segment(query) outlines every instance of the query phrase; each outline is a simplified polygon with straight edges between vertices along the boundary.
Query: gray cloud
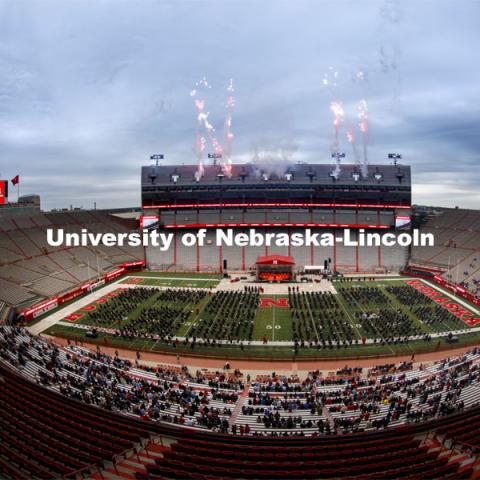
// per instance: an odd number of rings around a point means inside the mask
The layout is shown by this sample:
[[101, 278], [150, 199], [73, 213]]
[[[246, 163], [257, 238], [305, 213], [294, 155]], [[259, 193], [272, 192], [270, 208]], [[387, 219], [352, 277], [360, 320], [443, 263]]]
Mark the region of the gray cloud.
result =
[[[213, 87], [206, 98], [211, 120], [220, 132], [223, 123], [225, 88], [230, 77], [235, 79], [237, 101], [233, 119], [233, 161], [248, 161], [257, 147], [272, 152], [288, 147], [291, 160], [329, 161], [334, 130], [328, 102], [341, 99], [352, 127], [356, 128], [357, 102], [364, 97], [369, 103], [370, 136], [369, 157], [373, 163], [385, 162], [388, 151], [400, 151], [413, 170], [415, 202], [449, 206], [478, 207], [478, 152], [480, 68], [473, 52], [479, 41], [478, 25], [480, 3], [468, 0], [428, 2], [387, 0], [366, 2], [301, 0], [293, 1], [117, 1], [79, 2], [6, 0], [0, 3], [0, 174], [8, 179], [20, 172], [23, 192], [41, 193], [45, 208], [73, 205], [108, 207], [139, 205], [139, 169], [155, 151], [164, 152], [170, 162], [194, 163], [195, 110], [189, 93], [196, 81], [206, 74]], [[323, 86], [324, 74], [338, 71], [336, 86]], [[354, 158], [343, 131], [341, 147], [351, 162]]]

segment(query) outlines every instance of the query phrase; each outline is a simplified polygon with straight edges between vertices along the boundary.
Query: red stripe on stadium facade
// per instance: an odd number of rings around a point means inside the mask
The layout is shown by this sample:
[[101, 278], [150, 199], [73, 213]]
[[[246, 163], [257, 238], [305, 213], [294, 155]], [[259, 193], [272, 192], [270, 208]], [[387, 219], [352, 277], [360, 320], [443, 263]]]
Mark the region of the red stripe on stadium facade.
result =
[[344, 228], [361, 229], [359, 228], [368, 229], [390, 229], [392, 226], [371, 224], [338, 224], [334, 223], [330, 224], [324, 223], [196, 223], [194, 224], [170, 224], [164, 225], [164, 228], [176, 229], [206, 228], [228, 228], [239, 227], [237, 228], [246, 227], [301, 227], [324, 228]]
[[380, 204], [334, 203], [312, 202], [303, 202], [299, 203], [291, 202], [276, 202], [254, 203], [244, 202], [246, 203], [237, 203], [225, 202], [223, 203], [196, 203], [182, 204], [178, 203], [172, 204], [148, 205], [141, 206], [144, 209], [167, 209], [192, 208], [196, 209], [205, 208], [227, 208], [231, 207], [236, 208], [263, 207], [298, 207], [303, 208], [316, 207], [339, 208], [359, 208], [382, 209], [411, 209], [411, 205]]

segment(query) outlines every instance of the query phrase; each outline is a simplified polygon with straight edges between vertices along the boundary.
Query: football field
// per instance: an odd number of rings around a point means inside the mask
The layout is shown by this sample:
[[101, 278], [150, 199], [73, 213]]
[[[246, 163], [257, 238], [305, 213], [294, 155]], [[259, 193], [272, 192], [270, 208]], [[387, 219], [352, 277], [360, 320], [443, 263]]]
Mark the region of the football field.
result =
[[425, 336], [446, 334], [451, 331], [467, 333], [472, 327], [414, 288], [402, 278], [383, 280], [334, 282], [336, 293], [314, 291], [307, 288], [303, 291], [281, 295], [260, 294], [239, 283], [237, 288], [222, 289], [221, 277], [217, 275], [186, 273], [155, 273], [143, 272], [121, 278], [102, 295], [102, 289], [78, 302], [78, 307], [44, 332], [48, 334], [78, 339], [84, 338], [87, 330], [95, 327], [104, 342], [136, 349], [169, 349], [173, 340], [181, 342], [186, 349], [194, 338], [204, 348], [212, 342], [226, 350], [242, 343], [257, 348], [282, 348], [291, 353], [294, 340], [318, 350], [345, 348], [368, 351], [383, 350], [390, 353], [399, 348], [411, 351], [410, 341], [423, 342], [420, 346], [425, 347]]
[[263, 297], [257, 310], [255, 318], [254, 332], [253, 336], [254, 340], [283, 341], [290, 341], [292, 338], [292, 324], [290, 312], [288, 305], [288, 297], [274, 296], [276, 297]]

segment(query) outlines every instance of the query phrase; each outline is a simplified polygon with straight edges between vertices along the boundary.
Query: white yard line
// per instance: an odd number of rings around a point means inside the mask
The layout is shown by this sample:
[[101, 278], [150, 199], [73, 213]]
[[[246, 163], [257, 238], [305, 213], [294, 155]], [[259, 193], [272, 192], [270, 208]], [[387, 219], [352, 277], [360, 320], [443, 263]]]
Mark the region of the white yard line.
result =
[[273, 316], [272, 323], [273, 321], [272, 330], [272, 341], [275, 341], [274, 335], [275, 331], [275, 305], [272, 306], [273, 310]]
[[[27, 326], [27, 328], [32, 334], [37, 335], [56, 324], [77, 328], [91, 328], [91, 326], [87, 327], [78, 323], [63, 321], [64, 317], [76, 312], [83, 307], [92, 303], [107, 294], [119, 288], [138, 288], [143, 286], [140, 284], [136, 285], [122, 284], [123, 278], [107, 285], [85, 296], [81, 297], [66, 307], [47, 316], [32, 326]], [[476, 314], [480, 316], [480, 311], [470, 304], [441, 287], [424, 279], [418, 279], [430, 287], [439, 291]], [[456, 335], [480, 331], [480, 326], [471, 328], [467, 326], [461, 330], [452, 331], [452, 335]], [[295, 342], [289, 341], [276, 341], [272, 340], [268, 345], [277, 346], [293, 346]], [[383, 279], [381, 281], [402, 281], [416, 279], [412, 277]], [[445, 332], [440, 333], [432, 333], [431, 338], [445, 337]], [[263, 345], [263, 341], [252, 341], [247, 344], [254, 345]], [[148, 286], [147, 288], [165, 289], [173, 287], [155, 286]], [[275, 313], [273, 315], [273, 330], [272, 337], [274, 340]], [[367, 339], [366, 344], [373, 344], [373, 339]], [[173, 337], [182, 342], [185, 337]], [[220, 340], [219, 343], [231, 343], [228, 341], [224, 341]], [[356, 326], [352, 319], [353, 326]]]
[[[294, 346], [294, 341], [272, 341], [265, 345], [263, 341], [259, 340], [255, 340], [250, 342], [243, 340], [244, 345], [260, 346]], [[58, 324], [64, 326], [80, 329], [87, 330], [91, 328], [91, 326], [73, 323], [65, 321], [59, 321]], [[108, 333], [113, 332], [113, 329], [97, 327], [98, 332]], [[445, 337], [445, 332], [440, 333], [433, 333], [429, 336], [433, 338]], [[232, 343], [228, 340], [216, 340], [218, 344], [232, 345]], [[475, 332], [480, 331], [480, 327], [476, 327], [468, 330], [468, 332]], [[467, 331], [465, 330], [452, 331], [453, 335], [464, 333]], [[185, 341], [185, 337], [172, 337], [174, 340], [177, 339], [181, 342]], [[410, 340], [421, 340], [423, 336], [417, 337], [409, 337]], [[374, 344], [373, 339], [366, 339], [366, 344]], [[240, 340], [236, 343], [234, 342], [235, 345], [240, 345]], [[376, 346], [379, 346], [378, 341]]]
[[[359, 329], [358, 328], [356, 323], [354, 319], [351, 315], [348, 310], [345, 306], [342, 301], [337, 300], [338, 304], [340, 305], [342, 309], [345, 313], [348, 321], [349, 319], [350, 321], [350, 322], [353, 327], [356, 331], [358, 335], [360, 341], [363, 337]], [[344, 299], [343, 295], [341, 299]]]

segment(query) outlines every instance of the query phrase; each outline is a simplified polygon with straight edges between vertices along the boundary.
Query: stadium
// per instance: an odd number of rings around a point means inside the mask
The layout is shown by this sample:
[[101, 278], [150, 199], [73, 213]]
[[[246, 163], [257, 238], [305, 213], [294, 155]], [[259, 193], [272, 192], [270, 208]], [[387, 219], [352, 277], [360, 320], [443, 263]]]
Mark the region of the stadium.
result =
[[[199, 179], [194, 165], [156, 165], [141, 167], [142, 208], [133, 212], [85, 210], [42, 212], [37, 205], [7, 204], [0, 211], [1, 244], [0, 291], [2, 325], [0, 333], [1, 478], [375, 478], [476, 478], [479, 387], [479, 292], [480, 211], [418, 208], [411, 204], [411, 168], [397, 162], [393, 165], [369, 165], [369, 175], [363, 178], [356, 165], [343, 165], [340, 175], [332, 175], [336, 165], [299, 163], [275, 172], [256, 164], [233, 165], [228, 176], [220, 165], [207, 165]], [[214, 241], [217, 229], [282, 234], [289, 238], [302, 231], [337, 233], [342, 230], [387, 232], [397, 236], [413, 227], [435, 235], [435, 247], [331, 246], [225, 246]], [[129, 232], [154, 230], [173, 234], [171, 247], [50, 246], [45, 240], [48, 227], [69, 232]], [[204, 246], [184, 246], [181, 234], [206, 229]]]
[[0, 12], [0, 480], [435, 480], [480, 479], [480, 150], [478, 92], [480, 65], [473, 60], [479, 40], [480, 3], [377, 0], [366, 2], [253, 0], [40, 2], [1, 1]]

